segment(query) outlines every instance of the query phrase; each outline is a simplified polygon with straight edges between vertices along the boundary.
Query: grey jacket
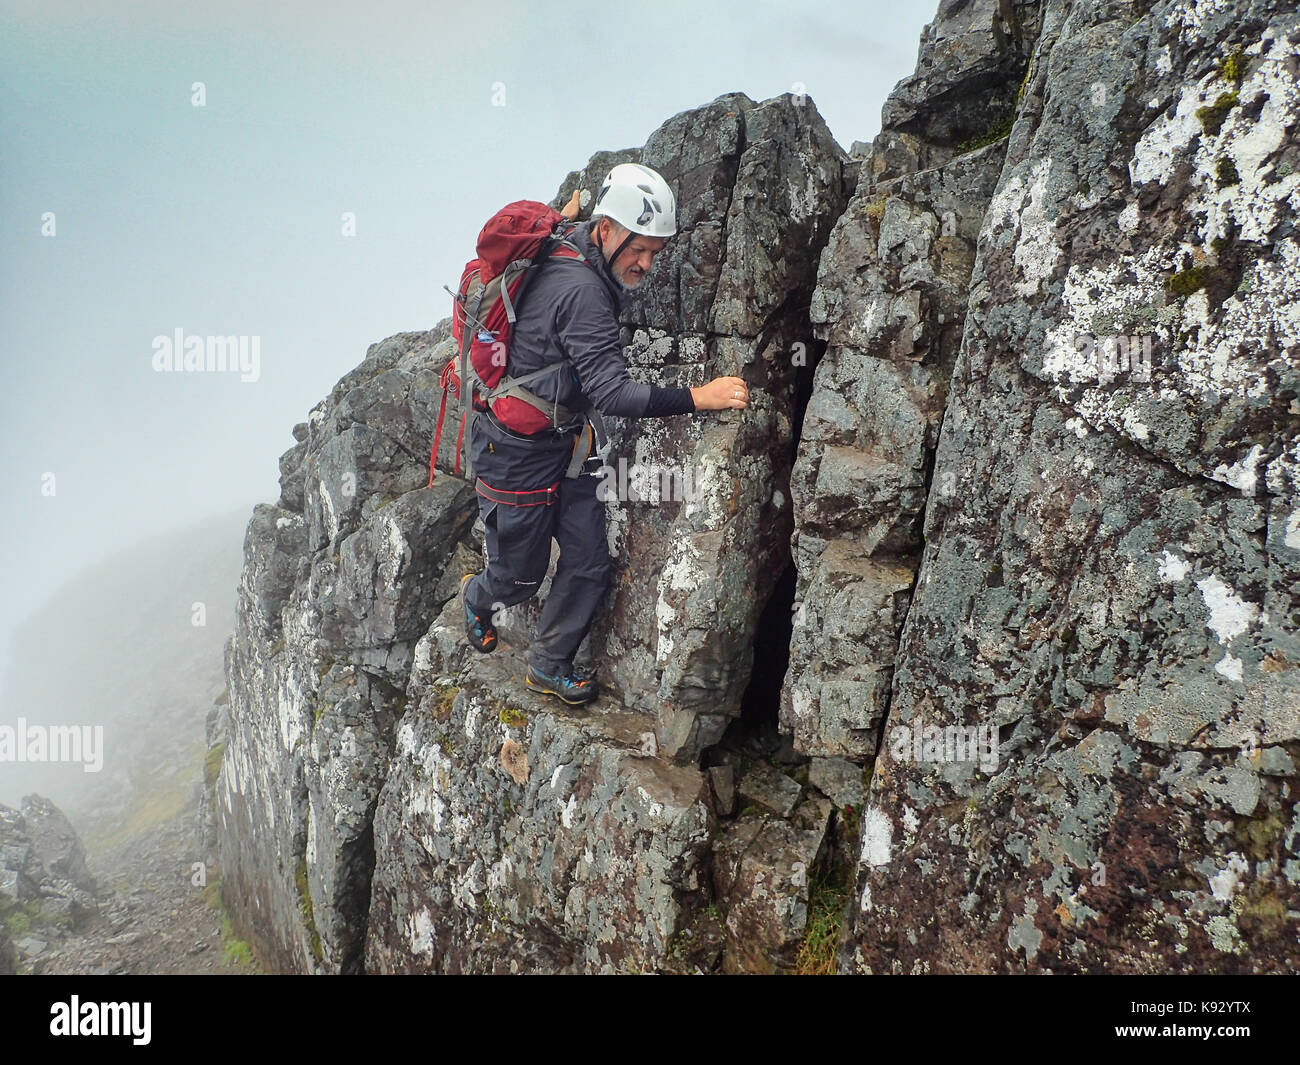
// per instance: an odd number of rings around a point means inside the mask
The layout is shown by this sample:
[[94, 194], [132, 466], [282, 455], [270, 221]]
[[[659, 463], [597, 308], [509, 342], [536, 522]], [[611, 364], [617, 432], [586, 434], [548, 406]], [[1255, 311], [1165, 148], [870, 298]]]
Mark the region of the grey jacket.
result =
[[585, 222], [571, 232], [570, 237], [589, 262], [559, 258], [548, 260], [530, 276], [511, 332], [508, 375], [516, 378], [567, 358], [570, 364], [525, 386], [540, 397], [580, 412], [596, 408], [602, 414], [639, 418], [692, 413], [695, 408], [688, 388], [664, 388], [635, 381], [628, 374], [620, 341], [618, 320], [625, 301], [624, 289], [591, 239], [592, 222]]

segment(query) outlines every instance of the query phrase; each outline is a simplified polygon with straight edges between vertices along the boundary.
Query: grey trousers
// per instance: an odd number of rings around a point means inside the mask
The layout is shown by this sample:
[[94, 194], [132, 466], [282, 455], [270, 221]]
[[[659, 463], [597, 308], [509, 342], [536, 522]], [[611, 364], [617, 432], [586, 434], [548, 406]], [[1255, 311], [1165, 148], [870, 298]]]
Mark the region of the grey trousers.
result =
[[[531, 437], [513, 433], [485, 414], [478, 414], [470, 427], [470, 452], [474, 463], [479, 510], [484, 526], [488, 566], [467, 583], [464, 596], [472, 610], [492, 623], [494, 612], [527, 600], [538, 592], [549, 565], [552, 538], [559, 544], [560, 556], [528, 655], [529, 664], [542, 672], [564, 675], [573, 668], [573, 656], [588, 633], [611, 580], [612, 564], [608, 553], [605, 504], [595, 494], [601, 479], [601, 461], [594, 448], [576, 478], [563, 477], [574, 448], [575, 430], [560, 434], [547, 429]], [[500, 493], [523, 492], [557, 486], [550, 503], [516, 505], [485, 497], [478, 481]]]

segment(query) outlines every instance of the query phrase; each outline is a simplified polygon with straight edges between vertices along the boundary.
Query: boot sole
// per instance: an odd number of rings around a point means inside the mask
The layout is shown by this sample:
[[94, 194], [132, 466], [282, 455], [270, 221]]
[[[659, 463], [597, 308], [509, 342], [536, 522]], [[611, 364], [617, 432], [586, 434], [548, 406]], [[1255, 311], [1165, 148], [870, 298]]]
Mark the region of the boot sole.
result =
[[[490, 653], [495, 650], [498, 642], [494, 630], [494, 635], [490, 637], [485, 645], [478, 644], [467, 626], [466, 634], [469, 645], [481, 653]], [[463, 578], [460, 586], [459, 597], [462, 604], [463, 613], [469, 611], [464, 595], [466, 584], [475, 574], [466, 574]]]
[[599, 693], [594, 693], [586, 698], [576, 699], [571, 699], [540, 682], [534, 682], [531, 675], [525, 674], [525, 687], [538, 692], [553, 695], [569, 705], [582, 705], [592, 702], [597, 698]]

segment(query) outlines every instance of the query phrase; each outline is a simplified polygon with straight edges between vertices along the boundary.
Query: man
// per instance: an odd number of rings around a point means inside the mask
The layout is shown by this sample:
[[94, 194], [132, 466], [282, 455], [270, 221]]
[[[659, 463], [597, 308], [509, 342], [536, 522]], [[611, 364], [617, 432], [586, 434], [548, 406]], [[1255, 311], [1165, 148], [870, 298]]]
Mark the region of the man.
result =
[[[511, 333], [508, 374], [518, 378], [559, 362], [563, 366], [528, 386], [537, 396], [581, 415], [569, 424], [525, 435], [507, 429], [489, 412], [472, 419], [470, 445], [488, 558], [487, 569], [462, 579], [461, 594], [469, 643], [483, 653], [496, 649], [493, 612], [534, 596], [546, 574], [553, 537], [561, 548], [557, 568], [529, 653], [525, 685], [573, 704], [587, 703], [598, 695], [594, 680], [574, 674], [572, 658], [589, 630], [611, 575], [603, 503], [596, 493], [604, 469], [588, 416], [591, 410], [626, 417], [656, 417], [747, 407], [748, 388], [739, 377], [720, 377], [698, 388], [663, 388], [633, 381], [624, 365], [618, 323], [626, 289], [639, 285], [676, 227], [674, 194], [659, 173], [638, 164], [620, 164], [607, 173], [589, 221], [568, 235], [585, 259], [548, 259], [531, 278]], [[576, 217], [576, 194], [565, 215]]]

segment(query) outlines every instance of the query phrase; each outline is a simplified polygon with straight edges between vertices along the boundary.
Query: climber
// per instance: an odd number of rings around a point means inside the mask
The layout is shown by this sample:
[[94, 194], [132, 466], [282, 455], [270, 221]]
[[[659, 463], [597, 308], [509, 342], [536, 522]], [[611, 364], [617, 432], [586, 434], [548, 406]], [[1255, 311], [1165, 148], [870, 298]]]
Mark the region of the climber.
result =
[[[648, 167], [629, 163], [615, 165], [605, 177], [589, 219], [568, 235], [587, 260], [555, 258], [538, 270], [517, 310], [508, 353], [508, 373], [516, 378], [563, 360], [561, 370], [528, 386], [539, 396], [578, 414], [567, 424], [526, 435], [505, 428], [490, 411], [472, 419], [470, 445], [489, 564], [482, 572], [462, 577], [461, 596], [469, 644], [485, 654], [496, 648], [495, 612], [528, 599], [538, 591], [549, 564], [552, 538], [559, 544], [560, 556], [529, 653], [524, 685], [572, 704], [586, 703], [598, 696], [595, 681], [575, 674], [572, 659], [589, 630], [611, 574], [603, 501], [597, 495], [609, 446], [597, 447], [601, 413], [634, 418], [674, 416], [702, 410], [745, 409], [749, 387], [738, 377], [720, 377], [695, 388], [663, 388], [632, 380], [623, 359], [618, 325], [627, 290], [640, 284], [676, 228], [674, 194], [661, 175]], [[563, 213], [571, 219], [579, 213], [577, 192]]]

